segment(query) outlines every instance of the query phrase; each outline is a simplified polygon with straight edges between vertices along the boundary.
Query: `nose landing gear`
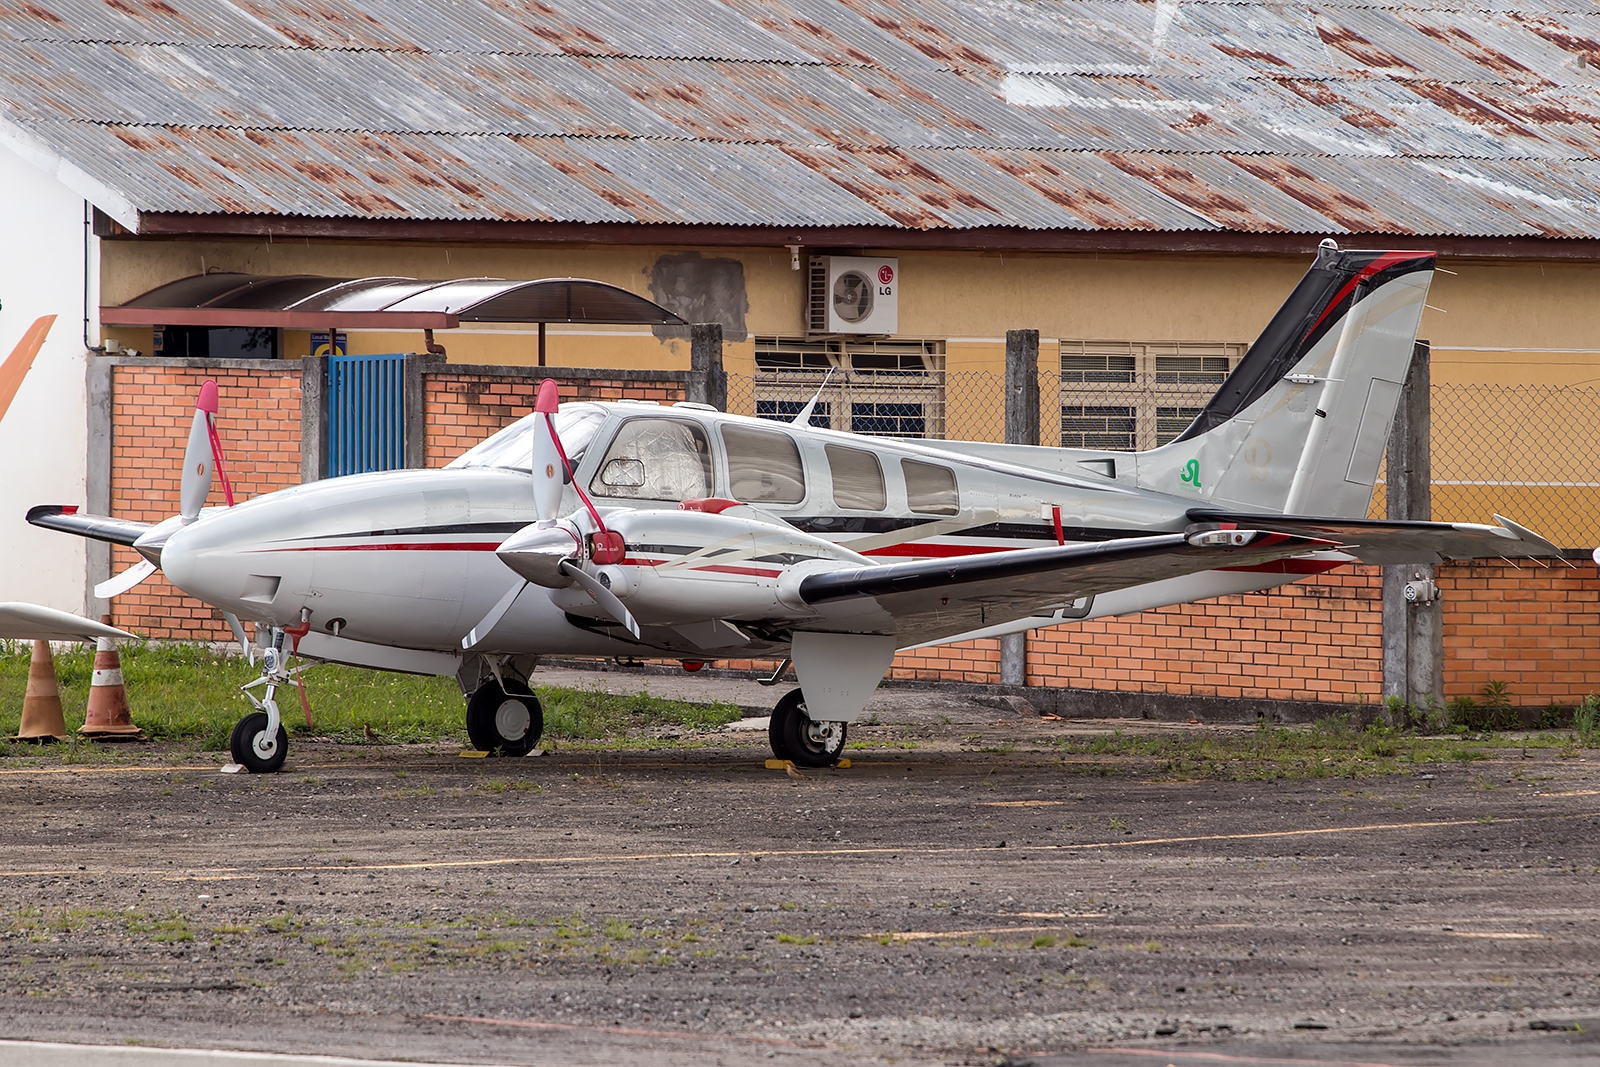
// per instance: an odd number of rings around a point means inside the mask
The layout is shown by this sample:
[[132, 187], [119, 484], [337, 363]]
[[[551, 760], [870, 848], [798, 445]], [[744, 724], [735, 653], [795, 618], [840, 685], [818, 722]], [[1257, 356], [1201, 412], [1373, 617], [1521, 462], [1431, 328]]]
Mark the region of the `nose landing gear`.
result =
[[[272, 631], [272, 644], [263, 651], [261, 677], [243, 687], [245, 694], [257, 710], [243, 717], [236, 725], [230, 737], [230, 750], [234, 763], [254, 773], [276, 772], [284, 765], [288, 748], [288, 741], [275, 695], [279, 685], [301, 685], [295, 676], [299, 669], [287, 669], [283, 646], [285, 631], [275, 626]], [[259, 700], [250, 690], [263, 684], [266, 689]]]
[[779, 700], [769, 721], [769, 742], [776, 759], [792, 761], [797, 766], [817, 768], [833, 766], [838, 762], [844, 749], [848, 725], [843, 722], [813, 721], [807, 713], [802, 689], [795, 689]]
[[468, 700], [466, 722], [470, 740], [477, 750], [511, 756], [527, 755], [542, 736], [543, 720], [541, 703], [526, 685], [512, 678], [506, 677], [503, 685], [491, 676], [482, 682]]

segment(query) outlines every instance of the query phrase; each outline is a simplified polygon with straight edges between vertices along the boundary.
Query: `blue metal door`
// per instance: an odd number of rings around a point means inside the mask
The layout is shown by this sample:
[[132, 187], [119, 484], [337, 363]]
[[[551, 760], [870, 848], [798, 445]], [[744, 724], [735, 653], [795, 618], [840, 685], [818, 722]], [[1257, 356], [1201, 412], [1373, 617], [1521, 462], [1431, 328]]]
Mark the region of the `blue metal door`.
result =
[[354, 356], [334, 356], [328, 358], [327, 423], [327, 477], [402, 468], [405, 464], [404, 376], [405, 356], [401, 354]]

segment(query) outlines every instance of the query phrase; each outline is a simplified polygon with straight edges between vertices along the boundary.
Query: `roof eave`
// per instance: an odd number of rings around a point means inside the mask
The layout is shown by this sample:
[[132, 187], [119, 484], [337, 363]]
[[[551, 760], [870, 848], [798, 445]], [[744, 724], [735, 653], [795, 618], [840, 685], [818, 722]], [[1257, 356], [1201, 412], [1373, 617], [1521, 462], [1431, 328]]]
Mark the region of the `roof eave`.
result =
[[127, 230], [138, 233], [140, 229], [140, 214], [135, 205], [121, 193], [104, 184], [35, 136], [24, 127], [0, 117], [0, 146], [10, 150], [25, 161], [51, 176]]
[[998, 227], [913, 229], [889, 226], [796, 227], [639, 223], [600, 223], [434, 219], [387, 219], [231, 214], [138, 213], [135, 234], [148, 238], [220, 237], [358, 239], [468, 243], [665, 246], [853, 248], [913, 251], [1151, 253], [1303, 256], [1314, 253], [1321, 239], [1332, 236], [1342, 246], [1429, 250], [1448, 257], [1499, 259], [1600, 260], [1600, 239], [1529, 236], [1453, 236], [1382, 233], [1257, 233], [1226, 230], [1182, 230], [1037, 229]]

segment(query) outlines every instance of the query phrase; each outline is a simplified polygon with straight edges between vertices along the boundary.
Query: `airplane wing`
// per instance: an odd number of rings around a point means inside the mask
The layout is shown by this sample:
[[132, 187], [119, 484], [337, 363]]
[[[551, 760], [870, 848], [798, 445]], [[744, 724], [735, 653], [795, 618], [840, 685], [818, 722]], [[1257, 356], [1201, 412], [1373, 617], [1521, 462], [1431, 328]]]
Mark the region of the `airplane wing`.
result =
[[63, 611], [21, 602], [0, 603], [0, 639], [17, 640], [89, 640], [97, 637], [136, 638], [134, 634]]
[[75, 505], [39, 505], [29, 509], [26, 515], [27, 522], [38, 527], [75, 534], [88, 538], [129, 546], [151, 528], [151, 524], [105, 516], [98, 516], [79, 513]]
[[1480, 524], [1333, 518], [1228, 512], [1196, 507], [1187, 513], [1192, 521], [1226, 527], [1231, 524], [1255, 530], [1267, 530], [1340, 542], [1339, 550], [1351, 554], [1364, 563], [1383, 565], [1414, 563], [1435, 563], [1446, 559], [1560, 557], [1562, 552], [1547, 540], [1508, 519], [1495, 515], [1498, 527]]
[[1025, 617], [1047, 614], [1081, 597], [1218, 568], [1256, 565], [1296, 555], [1340, 547], [1323, 539], [1276, 533], [1257, 534], [1250, 543], [1237, 547], [1193, 542], [1194, 528], [1188, 532], [885, 565], [826, 571], [805, 576], [799, 584], [799, 597], [834, 623], [847, 622], [894, 631], [902, 647]]

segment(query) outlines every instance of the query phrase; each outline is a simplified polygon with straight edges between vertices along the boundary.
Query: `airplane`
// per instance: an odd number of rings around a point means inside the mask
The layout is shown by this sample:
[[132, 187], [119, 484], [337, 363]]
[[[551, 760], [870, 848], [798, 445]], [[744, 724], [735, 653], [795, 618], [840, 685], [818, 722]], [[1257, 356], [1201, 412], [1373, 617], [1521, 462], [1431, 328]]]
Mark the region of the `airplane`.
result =
[[813, 768], [837, 763], [848, 733], [898, 651], [1274, 587], [1349, 563], [1433, 562], [1446, 558], [1558, 556], [1555, 546], [1506, 518], [1489, 525], [1365, 519], [1434, 268], [1433, 252], [1341, 250], [1326, 240], [1303, 279], [1192, 424], [1176, 440], [1143, 453], [881, 438], [811, 427], [724, 413], [701, 403], [560, 402], [554, 381], [541, 383], [534, 410], [440, 469], [372, 473], [302, 484], [227, 507], [203, 507], [221, 451], [215, 435], [216, 389], [202, 390], [186, 454], [180, 513], [154, 526], [42, 504], [28, 513], [35, 525], [132, 546], [143, 560], [96, 591], [112, 596], [158, 566], [177, 588], [223, 611], [243, 644], [242, 617], [255, 620], [265, 646], [256, 709], [238, 722], [230, 746], [235, 762], [257, 773], [280, 769], [288, 747], [274, 693], [296, 679], [288, 657], [457, 678], [474, 746], [506, 755], [526, 754], [542, 735], [542, 709], [529, 684], [541, 656], [782, 659], [774, 683], [792, 666], [800, 686], [776, 701], [767, 736], [775, 757]]

